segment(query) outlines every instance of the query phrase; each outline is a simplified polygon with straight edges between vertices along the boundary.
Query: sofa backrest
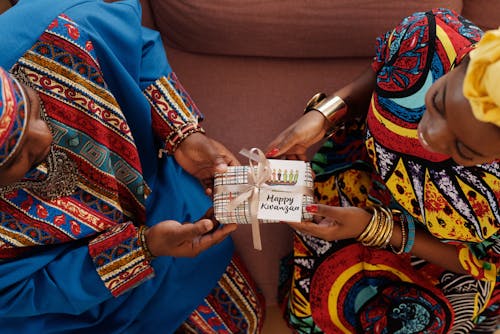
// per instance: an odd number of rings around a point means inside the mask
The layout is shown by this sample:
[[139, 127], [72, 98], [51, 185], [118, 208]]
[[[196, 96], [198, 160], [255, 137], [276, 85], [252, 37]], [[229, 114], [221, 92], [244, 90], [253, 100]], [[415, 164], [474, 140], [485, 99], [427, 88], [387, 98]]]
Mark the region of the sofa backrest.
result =
[[[463, 0], [280, 0], [149, 0], [156, 26], [166, 38], [166, 43], [170, 46], [184, 51], [208, 54], [226, 55], [307, 58], [332, 57], [369, 57], [373, 55], [374, 39], [394, 26], [404, 17], [417, 11], [424, 11], [436, 7], [447, 7], [462, 13]], [[500, 2], [496, 0], [488, 2]]]

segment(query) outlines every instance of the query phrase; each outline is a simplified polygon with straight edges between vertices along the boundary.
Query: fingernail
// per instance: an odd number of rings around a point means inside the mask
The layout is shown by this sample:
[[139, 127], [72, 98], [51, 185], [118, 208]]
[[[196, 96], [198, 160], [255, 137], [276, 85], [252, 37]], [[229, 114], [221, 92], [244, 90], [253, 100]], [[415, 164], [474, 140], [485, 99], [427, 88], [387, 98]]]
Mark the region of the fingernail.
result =
[[307, 205], [306, 207], [306, 211], [311, 213], [315, 213], [318, 212], [318, 206], [316, 205]]
[[272, 149], [266, 153], [266, 157], [272, 157], [276, 155], [279, 151], [279, 149], [278, 148], [274, 148]]
[[228, 165], [225, 163], [221, 163], [217, 165], [215, 169], [216, 171], [217, 172], [222, 173], [226, 171], [227, 171]]

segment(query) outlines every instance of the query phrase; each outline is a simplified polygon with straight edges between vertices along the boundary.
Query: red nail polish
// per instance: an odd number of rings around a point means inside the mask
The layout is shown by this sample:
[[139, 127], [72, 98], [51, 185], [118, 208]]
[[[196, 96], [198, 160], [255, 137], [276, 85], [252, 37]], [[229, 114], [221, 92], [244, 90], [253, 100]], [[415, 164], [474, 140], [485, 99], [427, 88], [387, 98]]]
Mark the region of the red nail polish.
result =
[[275, 148], [266, 153], [266, 157], [272, 157], [276, 155], [279, 151], [279, 149], [277, 148]]
[[318, 206], [316, 205], [307, 205], [306, 207], [306, 211], [311, 213], [315, 213], [318, 212]]

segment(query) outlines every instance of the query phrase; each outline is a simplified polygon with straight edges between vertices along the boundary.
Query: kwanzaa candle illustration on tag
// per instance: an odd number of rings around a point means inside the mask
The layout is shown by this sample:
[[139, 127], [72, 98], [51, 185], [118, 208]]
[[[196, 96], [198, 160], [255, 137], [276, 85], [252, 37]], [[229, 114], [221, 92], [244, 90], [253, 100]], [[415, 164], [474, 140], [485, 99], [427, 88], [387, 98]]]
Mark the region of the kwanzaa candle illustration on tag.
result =
[[259, 195], [259, 202], [257, 218], [261, 220], [271, 220], [295, 222], [299, 222], [302, 220], [303, 194], [295, 192], [292, 190], [306, 186], [306, 163], [302, 161], [296, 161], [276, 160], [270, 159], [269, 163], [271, 171], [271, 178], [265, 182], [269, 186], [260, 190]]

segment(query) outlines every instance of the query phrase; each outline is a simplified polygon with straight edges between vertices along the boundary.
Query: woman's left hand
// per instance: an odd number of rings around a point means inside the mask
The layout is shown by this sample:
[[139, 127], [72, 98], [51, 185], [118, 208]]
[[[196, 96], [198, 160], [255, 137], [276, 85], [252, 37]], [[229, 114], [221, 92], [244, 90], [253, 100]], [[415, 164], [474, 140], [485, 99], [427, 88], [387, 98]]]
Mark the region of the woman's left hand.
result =
[[184, 140], [175, 151], [174, 156], [177, 162], [188, 172], [200, 180], [208, 195], [212, 195], [213, 179], [215, 173], [222, 173], [226, 171], [228, 166], [232, 166], [240, 164], [234, 155], [223, 145], [217, 141], [208, 137], [201, 133], [193, 133]]
[[340, 207], [317, 204], [307, 206], [307, 211], [315, 215], [314, 222], [286, 223], [297, 231], [329, 241], [346, 239], [358, 237], [366, 227], [372, 218], [372, 214], [363, 209], [355, 207]]

